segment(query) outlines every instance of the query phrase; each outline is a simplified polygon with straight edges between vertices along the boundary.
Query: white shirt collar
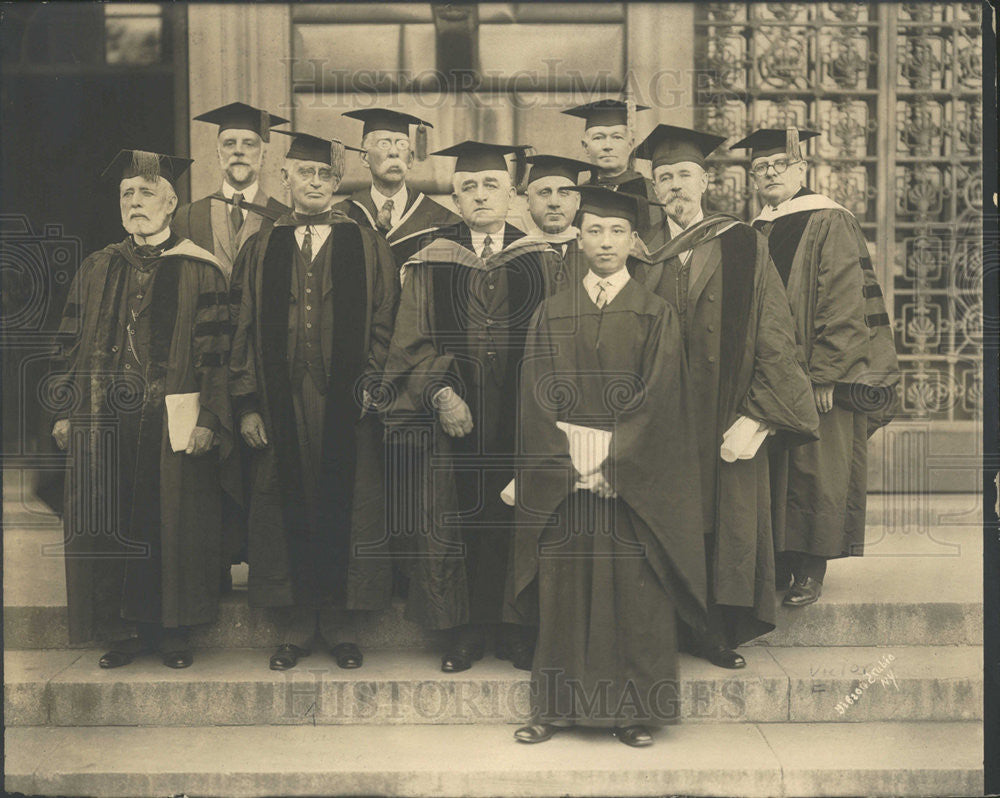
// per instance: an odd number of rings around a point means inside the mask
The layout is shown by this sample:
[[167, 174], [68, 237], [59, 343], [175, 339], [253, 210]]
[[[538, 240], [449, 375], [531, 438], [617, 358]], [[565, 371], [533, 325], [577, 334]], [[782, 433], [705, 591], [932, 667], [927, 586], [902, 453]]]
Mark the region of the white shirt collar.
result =
[[163, 243], [170, 237], [171, 231], [170, 225], [167, 225], [163, 230], [146, 238], [141, 242], [137, 240], [135, 236], [133, 236], [133, 242], [138, 246], [142, 245], [157, 246]]
[[672, 239], [684, 231], [704, 218], [703, 210], [700, 207], [697, 213], [686, 227], [682, 227], [669, 216], [666, 216]]
[[312, 237], [311, 246], [314, 260], [316, 255], [324, 244], [329, 236], [332, 229], [331, 225], [327, 224], [314, 224], [310, 225], [300, 225], [295, 228], [294, 233], [295, 239], [300, 249], [302, 248], [307, 227], [310, 229]]
[[[666, 216], [671, 237], [671, 239], [675, 238], [687, 229], [703, 219], [704, 217], [703, 209], [699, 208], [697, 213], [687, 227], [682, 227], [669, 216]], [[678, 256], [682, 263], [687, 263], [693, 250], [689, 249], [681, 253]]]
[[605, 285], [606, 304], [612, 301], [631, 278], [627, 269], [624, 265], [620, 270], [611, 275], [602, 277], [589, 270], [583, 279], [583, 285], [592, 301], [596, 304], [599, 291], [599, 284], [602, 280]]
[[505, 222], [499, 230], [493, 233], [478, 232], [470, 229], [473, 248], [477, 256], [480, 256], [485, 246], [485, 239], [487, 235], [491, 238], [491, 246], [493, 253], [499, 252], [503, 247], [503, 243], [505, 235]]
[[239, 192], [226, 181], [223, 179], [222, 188], [222, 192], [226, 199], [232, 199], [236, 193], [241, 193], [246, 201], [252, 202], [256, 196], [259, 189], [259, 181], [256, 181], [245, 189]]
[[401, 212], [407, 201], [408, 197], [408, 191], [404, 182], [393, 196], [387, 196], [381, 193], [373, 184], [370, 189], [370, 195], [376, 210], [379, 210], [386, 201], [391, 199], [394, 204], [393, 213]]

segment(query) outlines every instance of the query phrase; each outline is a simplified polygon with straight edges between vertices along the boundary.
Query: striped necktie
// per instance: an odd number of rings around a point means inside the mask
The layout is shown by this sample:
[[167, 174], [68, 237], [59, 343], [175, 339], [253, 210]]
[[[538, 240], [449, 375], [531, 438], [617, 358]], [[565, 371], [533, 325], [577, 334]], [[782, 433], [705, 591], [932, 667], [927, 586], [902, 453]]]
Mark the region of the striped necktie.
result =
[[608, 302], [607, 289], [610, 288], [610, 284], [604, 280], [600, 280], [597, 284], [598, 291], [595, 302], [598, 308], [603, 309]]

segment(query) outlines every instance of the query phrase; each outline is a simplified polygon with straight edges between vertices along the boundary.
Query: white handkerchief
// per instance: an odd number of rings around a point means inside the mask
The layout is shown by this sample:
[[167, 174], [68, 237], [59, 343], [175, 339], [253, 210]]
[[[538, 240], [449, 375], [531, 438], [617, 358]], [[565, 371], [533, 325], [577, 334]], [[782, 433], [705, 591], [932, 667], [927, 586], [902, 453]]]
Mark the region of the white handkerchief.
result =
[[501, 491], [500, 496], [501, 500], [508, 506], [515, 507], [515, 479], [512, 479], [505, 488]]
[[200, 394], [196, 393], [165, 395], [170, 443], [173, 452], [181, 452], [187, 449], [191, 434], [197, 423], [200, 410]]
[[597, 471], [602, 465], [608, 456], [612, 435], [611, 431], [563, 422], [556, 422], [556, 426], [566, 434], [568, 441], [570, 454], [573, 465], [582, 476], [587, 476]]
[[769, 428], [761, 422], [741, 415], [725, 433], [721, 448], [721, 457], [726, 462], [732, 463], [739, 459], [750, 459], [755, 456], [759, 448], [770, 432]]

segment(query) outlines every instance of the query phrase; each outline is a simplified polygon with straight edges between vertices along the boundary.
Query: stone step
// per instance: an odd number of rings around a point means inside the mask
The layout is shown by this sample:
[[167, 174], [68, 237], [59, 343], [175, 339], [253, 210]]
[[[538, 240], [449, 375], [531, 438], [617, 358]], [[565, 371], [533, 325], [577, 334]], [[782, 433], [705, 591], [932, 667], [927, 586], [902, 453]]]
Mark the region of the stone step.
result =
[[[755, 643], [780, 646], [982, 645], [982, 532], [976, 512], [978, 497], [905, 495], [870, 498], [866, 556], [831, 561], [820, 602], [803, 609], [778, 608], [777, 629]], [[4, 513], [4, 645], [10, 649], [61, 648], [68, 646], [64, 564], [60, 551], [62, 532], [57, 518], [38, 503], [25, 501]], [[268, 647], [281, 643], [279, 632], [265, 612], [247, 607], [246, 592], [239, 589], [222, 600], [218, 621], [196, 633], [193, 644], [199, 647]], [[426, 632], [403, 618], [403, 605], [399, 602], [361, 625], [361, 642], [365, 647], [434, 648], [441, 636]], [[246, 584], [247, 566], [233, 568], [236, 585]]]
[[138, 727], [8, 728], [6, 732], [5, 789], [29, 794], [140, 798], [179, 795], [250, 797], [262, 796], [367, 795], [398, 796], [591, 796], [734, 795], [773, 798], [788, 796], [950, 796], [983, 794], [982, 725], [974, 722], [683, 725], [655, 731], [652, 748], [627, 748], [602, 729], [582, 729], [561, 733], [545, 744], [530, 746], [514, 742], [509, 725], [370, 727], [335, 726], [147, 728]]
[[[522, 722], [530, 713], [530, 675], [490, 656], [460, 674], [442, 674], [437, 654], [412, 651], [369, 650], [361, 670], [341, 670], [327, 651], [316, 651], [290, 672], [268, 670], [269, 649], [219, 649], [199, 652], [192, 668], [178, 671], [165, 668], [154, 655], [143, 657], [126, 667], [110, 671], [98, 668], [99, 650], [9, 651], [4, 654], [6, 725], [101, 726], [106, 725], [179, 726], [224, 725], [311, 725], [486, 724]], [[735, 672], [682, 654], [680, 688], [667, 683], [641, 702], [664, 714], [679, 703], [684, 720], [708, 723], [922, 721], [980, 720], [983, 706], [982, 648], [935, 646], [875, 648], [758, 647], [746, 650], [747, 668]]]

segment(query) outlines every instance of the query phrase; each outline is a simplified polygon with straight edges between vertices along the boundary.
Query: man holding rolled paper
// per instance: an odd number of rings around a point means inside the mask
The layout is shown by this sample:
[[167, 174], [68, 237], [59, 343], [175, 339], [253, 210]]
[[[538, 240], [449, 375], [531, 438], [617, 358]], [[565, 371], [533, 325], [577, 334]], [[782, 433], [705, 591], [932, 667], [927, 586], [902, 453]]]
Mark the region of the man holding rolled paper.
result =
[[[288, 120], [241, 102], [234, 102], [202, 113], [193, 119], [217, 126], [216, 149], [221, 175], [221, 185], [214, 193], [178, 208], [171, 225], [175, 233], [192, 241], [216, 256], [230, 283], [230, 317], [234, 325], [239, 307], [239, 275], [233, 275], [233, 264], [242, 245], [262, 227], [267, 227], [289, 208], [264, 192], [260, 185], [260, 174], [272, 127], [286, 124]], [[231, 565], [246, 560], [247, 527], [246, 508], [249, 489], [249, 450], [239, 438], [236, 443], [238, 452], [223, 477], [227, 484], [240, 485], [233, 493], [242, 497], [240, 502], [230, 500], [228, 494], [224, 495], [223, 511], [224, 543], [226, 554], [222, 574], [222, 589], [227, 592], [232, 586]]]
[[793, 450], [772, 452], [776, 543], [779, 554], [779, 587], [786, 590], [784, 606], [804, 607], [819, 599], [829, 559], [864, 554], [867, 479], [867, 439], [892, 418], [897, 403], [896, 386], [900, 377], [891, 324], [863, 232], [854, 214], [829, 198], [804, 186], [807, 167], [802, 144], [818, 133], [793, 127], [785, 129], [759, 129], [731, 148], [751, 150], [751, 174], [763, 207], [752, 225], [767, 237], [768, 249], [787, 294], [819, 415], [819, 440]]
[[54, 376], [53, 401], [69, 400], [60, 408], [52, 433], [59, 447], [69, 451], [64, 522], [70, 641], [114, 640], [98, 662], [103, 669], [125, 666], [137, 656], [158, 651], [166, 667], [187, 668], [194, 660], [188, 646], [188, 627], [213, 621], [217, 613], [222, 552], [220, 462], [231, 455], [233, 440], [226, 367], [230, 338], [226, 277], [218, 260], [209, 252], [171, 232], [170, 222], [178, 203], [174, 185], [192, 161], [152, 152], [121, 150], [104, 174], [118, 184], [122, 222], [129, 237], [85, 258], [75, 278], [59, 327], [63, 348]]
[[639, 215], [648, 212], [635, 196], [595, 186], [582, 186], [578, 219], [580, 248], [590, 268], [580, 281], [542, 303], [533, 316], [526, 346], [520, 394], [518, 444], [521, 460], [515, 491], [517, 521], [514, 564], [507, 595], [506, 615], [513, 620], [540, 619], [539, 634], [532, 672], [531, 723], [514, 733], [521, 743], [541, 743], [562, 729], [576, 725], [609, 728], [623, 744], [638, 747], [652, 744], [650, 728], [678, 722], [680, 701], [675, 613], [695, 628], [704, 626], [705, 577], [699, 473], [695, 467], [696, 445], [679, 316], [669, 304], [630, 276], [625, 263], [634, 244]]
[[814, 440], [818, 421], [809, 382], [800, 364], [788, 304], [763, 237], [734, 217], [718, 214], [704, 218], [701, 199], [708, 185], [705, 160], [724, 138], [670, 125], [658, 125], [637, 150], [637, 156], [651, 161], [654, 188], [666, 208], [666, 218], [653, 242], [667, 242], [652, 254], [653, 265], [641, 264], [635, 275], [678, 311], [685, 342], [698, 438], [710, 607], [707, 635], [692, 634], [691, 651], [720, 667], [735, 669], [746, 665], [736, 646], [772, 630], [775, 624], [774, 561], [766, 438], [775, 434], [774, 445], [791, 446]]

